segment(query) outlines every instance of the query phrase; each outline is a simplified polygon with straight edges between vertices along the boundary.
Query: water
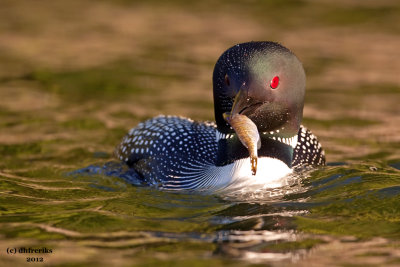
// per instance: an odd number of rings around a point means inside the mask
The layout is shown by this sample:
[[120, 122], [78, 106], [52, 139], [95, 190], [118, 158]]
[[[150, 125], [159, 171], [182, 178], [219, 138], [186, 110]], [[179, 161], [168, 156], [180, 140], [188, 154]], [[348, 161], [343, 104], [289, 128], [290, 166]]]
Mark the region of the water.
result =
[[[255, 2], [255, 7], [240, 2], [220, 5], [230, 11], [221, 13], [201, 5], [190, 6], [176, 0], [173, 7], [159, 6], [157, 0], [142, 6], [119, 0], [114, 3], [85, 1], [78, 4], [49, 2], [41, 6], [25, 1], [5, 1], [4, 9], [0, 9], [1, 26], [0, 31], [0, 155], [0, 265], [24, 266], [28, 261], [43, 261], [50, 265], [108, 265], [241, 266], [262, 264], [307, 266], [346, 265], [400, 265], [400, 152], [399, 63], [395, 59], [399, 54], [398, 2], [385, 1], [380, 4], [351, 2], [347, 7], [328, 2], [323, 4], [289, 1], [285, 4]], [[213, 120], [211, 81], [212, 67], [220, 53], [235, 42], [263, 39], [281, 40], [304, 61], [308, 77], [304, 124], [317, 135], [326, 151], [328, 166], [304, 172], [285, 187], [263, 191], [212, 195], [203, 195], [195, 192], [171, 193], [128, 184], [121, 179], [103, 176], [67, 176], [68, 172], [93, 164], [102, 164], [113, 160], [113, 150], [127, 131], [140, 121], [161, 114], [182, 115], [200, 120]], [[42, 248], [41, 253], [25, 253], [7, 254], [7, 248]], [[266, 9], [276, 11], [265, 17]], [[296, 12], [304, 12], [305, 16], [296, 16]], [[287, 20], [276, 20], [285, 14]]]

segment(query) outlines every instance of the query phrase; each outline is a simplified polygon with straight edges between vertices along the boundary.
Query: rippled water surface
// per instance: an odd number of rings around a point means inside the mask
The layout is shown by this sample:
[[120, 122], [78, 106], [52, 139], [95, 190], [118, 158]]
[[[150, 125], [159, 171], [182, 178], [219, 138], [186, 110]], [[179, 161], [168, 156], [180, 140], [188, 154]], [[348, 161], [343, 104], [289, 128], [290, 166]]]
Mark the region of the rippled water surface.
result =
[[[221, 2], [213, 9], [208, 2], [189, 4], [184, 1], [173, 1], [168, 6], [157, 1], [140, 4], [130, 1], [44, 1], [41, 5], [22, 0], [5, 0], [0, 12], [0, 265], [24, 265], [29, 261], [42, 261], [51, 265], [120, 266], [168, 264], [172, 266], [240, 266], [266, 264], [275, 266], [400, 265], [400, 79], [399, 51], [400, 43], [399, 3], [395, 1], [345, 1], [285, 1]], [[103, 176], [66, 175], [71, 171], [93, 164], [100, 165], [114, 160], [113, 150], [127, 131], [140, 121], [159, 114], [181, 115], [199, 120], [213, 120], [211, 77], [214, 62], [225, 49], [238, 42], [265, 39], [279, 41], [293, 50], [304, 63], [308, 81], [303, 123], [317, 135], [326, 151], [328, 166], [297, 175], [287, 187], [262, 191], [209, 195], [202, 195], [195, 192], [173, 193], [128, 184], [121, 179]], [[39, 252], [23, 253], [20, 248], [43, 249]]]

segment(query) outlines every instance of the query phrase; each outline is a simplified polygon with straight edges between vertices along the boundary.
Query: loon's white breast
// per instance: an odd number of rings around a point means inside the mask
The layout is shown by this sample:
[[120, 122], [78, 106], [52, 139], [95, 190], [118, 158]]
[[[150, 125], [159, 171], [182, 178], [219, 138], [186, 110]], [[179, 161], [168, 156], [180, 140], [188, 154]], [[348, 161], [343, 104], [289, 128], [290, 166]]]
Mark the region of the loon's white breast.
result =
[[251, 168], [250, 158], [245, 158], [237, 160], [233, 163], [222, 166], [210, 166], [208, 173], [216, 178], [211, 180], [212, 182], [204, 186], [200, 186], [198, 189], [206, 191], [227, 190], [237, 188], [255, 187], [258, 188], [271, 188], [280, 187], [286, 185], [287, 181], [285, 177], [292, 173], [292, 169], [287, 166], [284, 162], [274, 158], [264, 157], [260, 157], [258, 160], [258, 166], [256, 175], [252, 175]]

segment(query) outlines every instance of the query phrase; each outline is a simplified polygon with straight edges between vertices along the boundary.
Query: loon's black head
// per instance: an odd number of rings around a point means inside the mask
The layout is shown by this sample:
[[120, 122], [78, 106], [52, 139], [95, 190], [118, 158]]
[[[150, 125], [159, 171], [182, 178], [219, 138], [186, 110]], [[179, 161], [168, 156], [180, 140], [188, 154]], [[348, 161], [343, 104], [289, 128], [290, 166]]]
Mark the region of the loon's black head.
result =
[[218, 130], [222, 133], [235, 133], [223, 117], [223, 113], [237, 113], [245, 115], [253, 121], [260, 133], [270, 133], [276, 136], [287, 138], [297, 135], [302, 120], [305, 90], [305, 74], [302, 64], [290, 50], [279, 44], [272, 42], [249, 42], [236, 45], [224, 52], [218, 60], [215, 66], [213, 76], [213, 83], [215, 118]]

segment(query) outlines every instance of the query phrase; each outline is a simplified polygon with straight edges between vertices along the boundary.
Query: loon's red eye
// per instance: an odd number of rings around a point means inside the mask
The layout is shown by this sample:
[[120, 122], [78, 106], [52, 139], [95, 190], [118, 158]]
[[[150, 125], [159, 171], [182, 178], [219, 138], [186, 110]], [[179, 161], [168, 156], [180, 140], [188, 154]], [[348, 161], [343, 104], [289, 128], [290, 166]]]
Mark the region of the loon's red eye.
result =
[[276, 76], [271, 80], [270, 85], [270, 87], [273, 89], [277, 88], [277, 87], [279, 84], [279, 78], [280, 77]]

